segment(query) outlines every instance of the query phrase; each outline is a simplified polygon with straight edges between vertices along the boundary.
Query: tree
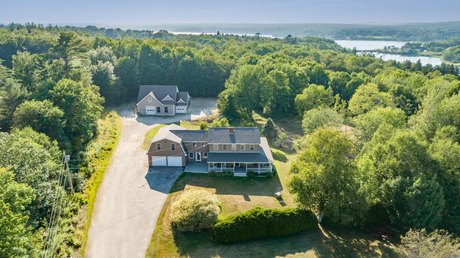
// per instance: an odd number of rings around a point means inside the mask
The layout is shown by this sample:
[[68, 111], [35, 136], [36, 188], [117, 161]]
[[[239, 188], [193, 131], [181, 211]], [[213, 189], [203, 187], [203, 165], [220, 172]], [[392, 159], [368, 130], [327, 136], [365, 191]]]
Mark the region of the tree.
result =
[[436, 228], [441, 221], [444, 208], [444, 200], [442, 187], [437, 180], [438, 167], [429, 155], [426, 145], [418, 138], [414, 132], [405, 130], [397, 131], [392, 127], [384, 123], [374, 135], [371, 141], [365, 145], [358, 160], [358, 167], [362, 177], [363, 189], [371, 206], [382, 205], [386, 210], [392, 223], [405, 228]]
[[26, 99], [28, 95], [26, 90], [22, 88], [18, 81], [14, 79], [11, 75], [10, 71], [6, 68], [0, 65], [0, 131], [5, 131], [10, 129], [12, 122], [12, 116], [15, 109], [20, 104]]
[[133, 100], [136, 98], [138, 91], [138, 86], [136, 74], [137, 70], [137, 64], [135, 60], [129, 57], [125, 56], [117, 60], [114, 70], [118, 78], [119, 89], [120, 88], [122, 92], [121, 96], [122, 96], [123, 100]]
[[30, 101], [26, 101], [19, 105], [14, 113], [13, 118], [13, 126], [21, 129], [26, 127], [30, 127], [34, 130], [38, 132], [44, 133], [54, 139], [65, 141], [65, 138], [63, 130], [64, 124], [64, 115], [63, 111], [53, 105], [53, 103], [47, 100], [41, 101], [32, 100]]
[[357, 115], [366, 113], [375, 108], [380, 107], [393, 107], [394, 105], [392, 101], [391, 95], [385, 92], [379, 91], [378, 86], [372, 83], [368, 83], [360, 86], [358, 88], [350, 100], [348, 108], [352, 115]]
[[27, 92], [33, 92], [34, 90], [35, 75], [37, 71], [40, 67], [39, 56], [36, 54], [32, 54], [26, 51], [24, 52], [19, 52], [13, 56], [13, 67], [12, 71], [15, 78], [19, 80], [24, 87], [29, 91]]
[[388, 107], [384, 108], [379, 107], [368, 112], [357, 116], [353, 120], [359, 133], [358, 134], [361, 142], [364, 143], [369, 141], [372, 137], [376, 130], [384, 123], [388, 124], [395, 128], [403, 128], [406, 124], [406, 117], [404, 111], [400, 109], [396, 108], [392, 108]]
[[58, 40], [55, 45], [50, 50], [58, 57], [64, 59], [64, 73], [68, 73], [70, 69], [70, 61], [71, 59], [85, 50], [81, 38], [74, 32], [60, 32]]
[[83, 86], [81, 83], [66, 79], [62, 79], [50, 92], [51, 98], [57, 107], [58, 107], [64, 112], [66, 119], [64, 131], [69, 138], [73, 147], [74, 152], [82, 149], [82, 144], [86, 143], [93, 138], [97, 131], [97, 121], [100, 116], [103, 109], [102, 105], [103, 99], [99, 94], [97, 88], [93, 86], [87, 87]]
[[34, 199], [34, 190], [25, 184], [14, 182], [14, 174], [6, 169], [0, 167], [0, 239], [0, 257], [30, 257], [36, 255], [33, 245], [33, 237], [27, 224], [29, 218], [27, 208], [31, 204]]
[[398, 248], [398, 251], [402, 256], [410, 258], [429, 257], [440, 257], [438, 258], [459, 257], [460, 255], [460, 241], [452, 235], [445, 231], [441, 230], [436, 230], [430, 233], [429, 233], [424, 229], [419, 230], [415, 230], [411, 229], [405, 235], [401, 237], [401, 244]]
[[177, 201], [172, 204], [171, 209], [171, 223], [178, 231], [189, 232], [200, 231], [211, 228], [216, 222], [221, 209], [220, 208], [220, 202], [216, 196], [204, 190], [191, 190], [183, 193]]
[[343, 117], [334, 110], [328, 107], [319, 107], [306, 111], [303, 116], [302, 123], [302, 127], [305, 134], [307, 135], [312, 133], [319, 128], [326, 127], [338, 127], [343, 124], [344, 120]]
[[32, 220], [38, 222], [45, 217], [52, 205], [56, 193], [62, 190], [58, 183], [58, 177], [62, 170], [61, 158], [61, 154], [56, 142], [52, 142], [46, 135], [36, 132], [29, 128], [21, 130], [14, 129], [11, 133], [0, 133], [0, 167], [10, 167], [14, 175], [14, 180], [19, 183], [25, 184], [33, 188], [36, 194], [33, 204], [27, 208], [31, 214]]
[[332, 89], [330, 88], [325, 89], [322, 85], [311, 84], [303, 90], [303, 92], [295, 97], [295, 105], [298, 112], [301, 117], [306, 111], [322, 106], [330, 107], [334, 104], [335, 100], [332, 94]]
[[437, 161], [441, 168], [440, 172], [438, 174], [438, 180], [443, 188], [445, 203], [445, 209], [443, 213], [443, 218], [442, 227], [448, 229], [449, 231], [457, 234], [460, 233], [460, 226], [458, 222], [460, 219], [460, 204], [458, 201], [460, 198], [460, 167], [459, 163], [460, 157], [460, 147], [459, 138], [460, 140], [458, 129], [452, 126], [446, 126], [437, 131], [429, 150], [431, 155], [435, 161]]
[[354, 146], [352, 140], [347, 136], [335, 129], [328, 128], [324, 128], [316, 131], [308, 137], [308, 145], [291, 167], [292, 180], [289, 184], [290, 191], [295, 194], [295, 199], [301, 207], [312, 209], [324, 216], [324, 218], [338, 224], [351, 225], [363, 224], [362, 217], [366, 208], [364, 200], [359, 191], [359, 185], [354, 162], [351, 158], [354, 154]]

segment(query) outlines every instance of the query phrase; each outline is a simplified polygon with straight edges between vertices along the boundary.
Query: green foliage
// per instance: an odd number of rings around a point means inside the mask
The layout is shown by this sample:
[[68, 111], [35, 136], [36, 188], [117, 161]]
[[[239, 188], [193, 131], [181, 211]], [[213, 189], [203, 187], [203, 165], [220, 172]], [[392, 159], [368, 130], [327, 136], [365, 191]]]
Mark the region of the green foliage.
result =
[[208, 128], [208, 123], [207, 123], [203, 121], [199, 123], [200, 129], [201, 130], [207, 130]]
[[406, 228], [436, 228], [442, 220], [442, 214], [445, 207], [445, 203], [442, 188], [436, 176], [439, 170], [435, 163], [430, 156], [425, 145], [412, 131], [396, 131], [390, 126], [384, 124], [375, 133], [372, 140], [365, 145], [358, 162], [358, 166], [363, 182], [363, 189], [371, 205], [381, 204], [387, 211], [393, 224]]
[[183, 193], [177, 201], [172, 204], [171, 209], [171, 222], [174, 228], [183, 232], [191, 232], [200, 231], [211, 228], [215, 223], [220, 212], [220, 202], [216, 195], [210, 193], [204, 190], [190, 190]]
[[269, 237], [278, 237], [290, 235], [305, 231], [317, 230], [318, 226], [316, 217], [311, 211], [299, 209], [269, 209], [256, 208], [219, 221], [213, 226], [212, 235], [213, 240], [219, 243], [229, 243]]
[[57, 107], [64, 111], [66, 118], [64, 129], [65, 133], [70, 139], [74, 150], [78, 151], [81, 149], [83, 144], [85, 144], [97, 134], [97, 121], [101, 115], [103, 98], [100, 96], [96, 87], [87, 87], [78, 82], [67, 79], [63, 79], [57, 83], [57, 84], [50, 92], [51, 97]]
[[45, 134], [56, 140], [60, 140], [62, 145], [66, 141], [63, 129], [64, 125], [64, 114], [62, 110], [54, 106], [53, 103], [47, 100], [41, 101], [32, 100], [30, 101], [26, 101], [17, 107], [13, 115], [13, 126], [17, 128], [21, 128], [30, 127], [34, 130]]
[[456, 257], [460, 256], [460, 241], [452, 235], [447, 232], [442, 230], [438, 230], [428, 233], [425, 229], [419, 230], [414, 230], [410, 229], [405, 235], [401, 237], [401, 244], [398, 248], [400, 255], [411, 258], [426, 257]]
[[0, 257], [31, 257], [37, 255], [37, 250], [34, 249], [33, 242], [35, 242], [31, 233], [31, 230], [27, 224], [29, 217], [28, 206], [32, 203], [35, 198], [34, 190], [26, 184], [18, 183], [14, 180], [14, 174], [6, 169], [0, 167], [0, 239]]
[[229, 121], [227, 120], [229, 119], [223, 118], [217, 118], [219, 119], [215, 119], [210, 125], [210, 127], [229, 127], [230, 125]]
[[456, 46], [451, 48], [450, 48], [446, 50], [443, 54], [443, 58], [448, 61], [456, 63], [460, 63], [460, 46]]
[[353, 96], [350, 100], [349, 105], [349, 110], [352, 115], [358, 115], [366, 113], [375, 108], [380, 107], [390, 107], [394, 106], [392, 100], [391, 95], [385, 92], [379, 91], [378, 86], [372, 83], [370, 83], [359, 86]]
[[356, 116], [353, 121], [357, 128], [360, 141], [364, 143], [369, 141], [380, 126], [385, 123], [395, 128], [403, 128], [406, 124], [406, 117], [404, 113], [401, 109], [395, 108], [385, 107], [387, 108], [377, 108], [370, 111], [366, 113]]
[[302, 126], [305, 136], [312, 133], [319, 128], [326, 127], [338, 127], [343, 124], [344, 120], [342, 116], [332, 109], [328, 107], [322, 107], [316, 108], [306, 111], [303, 116], [302, 122]]
[[329, 107], [333, 106], [334, 102], [334, 98], [332, 94], [333, 93], [331, 88], [326, 89], [320, 85], [311, 84], [303, 90], [303, 92], [295, 97], [295, 105], [298, 112], [301, 117], [306, 111], [323, 106]]
[[211, 171], [207, 174], [210, 176], [215, 177], [231, 177], [233, 176], [233, 172], [231, 171], [223, 171], [221, 172]]
[[43, 219], [48, 213], [53, 203], [57, 191], [63, 191], [58, 183], [58, 177], [62, 170], [61, 155], [56, 142], [52, 142], [46, 135], [38, 133], [29, 128], [21, 130], [15, 130], [10, 133], [0, 133], [0, 167], [11, 167], [11, 170], [14, 174], [14, 180], [19, 183], [25, 184], [33, 188], [36, 194], [33, 204], [29, 209], [32, 218], [37, 222]]
[[363, 216], [366, 209], [366, 204], [360, 192], [358, 177], [356, 173], [354, 161], [351, 158], [354, 154], [355, 149], [352, 141], [349, 137], [334, 129], [328, 128], [324, 128], [316, 131], [307, 138], [308, 144], [296, 161], [292, 164], [290, 172], [292, 175], [289, 186], [292, 193], [295, 194], [295, 200], [302, 207], [312, 209], [334, 223], [346, 225], [354, 225], [363, 224]]

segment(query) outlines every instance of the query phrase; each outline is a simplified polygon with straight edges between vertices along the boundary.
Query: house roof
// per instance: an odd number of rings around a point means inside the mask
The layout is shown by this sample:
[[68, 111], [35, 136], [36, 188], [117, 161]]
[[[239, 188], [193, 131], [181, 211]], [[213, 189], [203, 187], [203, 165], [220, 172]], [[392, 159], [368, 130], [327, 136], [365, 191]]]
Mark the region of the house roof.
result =
[[212, 152], [208, 153], [208, 162], [222, 162], [255, 163], [272, 163], [274, 162], [266, 137], [260, 137], [261, 144], [260, 145], [259, 152], [255, 153], [249, 153], [245, 152], [239, 153], [216, 153]]
[[[164, 104], [175, 104], [178, 90], [178, 87], [175, 85], [140, 85], [137, 99], [137, 103], [150, 93], [152, 92], [156, 98], [158, 100]], [[167, 100], [164, 100], [166, 96], [170, 95], [171, 99], [171, 100], [165, 99]]]
[[[176, 98], [176, 103], [177, 105], [181, 105], [185, 106], [188, 105], [190, 96], [188, 92], [178, 92]], [[180, 101], [181, 100], [183, 101]]]
[[208, 143], [243, 143], [256, 144], [260, 144], [260, 133], [258, 128], [254, 127], [239, 127], [235, 128], [231, 127], [226, 127], [222, 128], [209, 128], [208, 133]]
[[208, 131], [206, 130], [172, 130], [171, 132], [173, 133], [179, 137], [185, 142], [189, 142], [193, 141], [200, 142], [207, 142], [208, 140]]
[[159, 129], [159, 130], [155, 136], [152, 140], [152, 142], [156, 142], [162, 140], [169, 140], [178, 143], [179, 143], [183, 140], [180, 137], [170, 131], [173, 130], [185, 130], [185, 128], [177, 125], [175, 124], [170, 124]]

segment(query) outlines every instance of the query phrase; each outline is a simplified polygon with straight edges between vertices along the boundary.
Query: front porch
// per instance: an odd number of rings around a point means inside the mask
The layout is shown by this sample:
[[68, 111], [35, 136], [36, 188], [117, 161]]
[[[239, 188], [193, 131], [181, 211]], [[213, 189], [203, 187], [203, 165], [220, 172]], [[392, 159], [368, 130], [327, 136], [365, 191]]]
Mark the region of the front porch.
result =
[[269, 163], [263, 163], [261, 162], [257, 163], [229, 162], [223, 163], [225, 162], [208, 162], [208, 171], [211, 172], [219, 172], [230, 171], [236, 174], [245, 174], [249, 171], [252, 171], [256, 173], [263, 173], [272, 172], [272, 165]]

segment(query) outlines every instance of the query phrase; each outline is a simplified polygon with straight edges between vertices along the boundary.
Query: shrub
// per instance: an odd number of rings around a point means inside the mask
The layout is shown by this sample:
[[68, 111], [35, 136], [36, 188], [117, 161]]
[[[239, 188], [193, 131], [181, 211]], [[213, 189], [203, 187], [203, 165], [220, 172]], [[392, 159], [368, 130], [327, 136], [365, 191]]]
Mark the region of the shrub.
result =
[[219, 205], [220, 203], [216, 196], [204, 190], [192, 190], [182, 194], [180, 198], [172, 205], [172, 212], [171, 219], [173, 227], [178, 230], [184, 232], [188, 232], [199, 231], [210, 228], [214, 225], [221, 210]]
[[247, 173], [247, 177], [252, 177], [250, 178], [255, 177], [256, 177], [256, 172], [251, 170], [249, 170], [245, 173]]
[[308, 230], [314, 230], [318, 228], [317, 219], [313, 212], [306, 210], [290, 208], [288, 209], [269, 209], [255, 208], [246, 212], [221, 220], [214, 225], [212, 235], [213, 241], [220, 243], [229, 243], [261, 238], [285, 236]]
[[208, 175], [214, 177], [229, 177], [233, 176], [233, 172], [231, 171], [223, 171], [221, 172], [212, 171], [208, 172]]

